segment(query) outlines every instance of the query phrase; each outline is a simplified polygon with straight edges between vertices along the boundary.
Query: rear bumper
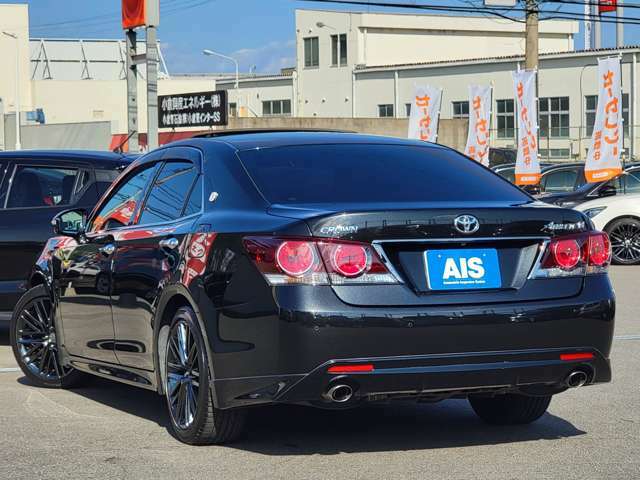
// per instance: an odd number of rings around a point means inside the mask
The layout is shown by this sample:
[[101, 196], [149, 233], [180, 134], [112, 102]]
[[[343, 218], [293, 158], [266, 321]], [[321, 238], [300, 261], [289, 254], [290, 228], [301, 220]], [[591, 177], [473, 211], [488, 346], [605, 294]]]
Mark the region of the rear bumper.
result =
[[[461, 305], [409, 308], [368, 308], [351, 306], [339, 300], [329, 287], [300, 287], [275, 289], [271, 297], [277, 305], [272, 314], [262, 303], [259, 311], [249, 312], [247, 303], [221, 311], [216, 329], [209, 329], [209, 338], [219, 335], [212, 345], [217, 407], [224, 408], [263, 403], [321, 402], [328, 387], [340, 377], [326, 371], [333, 364], [372, 363], [373, 372], [350, 374], [343, 380], [353, 382], [357, 397], [375, 399], [404, 394], [418, 396], [440, 393], [444, 396], [461, 394], [477, 390], [534, 392], [542, 388], [555, 392], [562, 391], [567, 376], [575, 369], [585, 370], [590, 384], [611, 381], [611, 371], [608, 359], [614, 330], [615, 300], [608, 276], [598, 275], [586, 279], [579, 295], [571, 298], [485, 305]], [[559, 354], [580, 352], [593, 354], [593, 358], [585, 361], [562, 361]], [[216, 353], [216, 347], [239, 345], [239, 350]]]
[[[559, 393], [567, 388], [565, 383], [570, 373], [580, 371], [586, 373], [588, 385], [611, 381], [610, 363], [601, 353], [587, 348], [569, 350], [561, 349], [491, 352], [464, 354], [415, 356], [390, 358], [365, 358], [342, 360], [332, 360], [305, 375], [286, 375], [266, 377], [220, 380], [215, 381], [216, 392], [222, 408], [260, 403], [313, 403], [324, 402], [328, 407], [335, 405], [325, 396], [331, 387], [337, 385], [348, 385], [354, 392], [351, 404], [360, 400], [380, 400], [398, 397], [439, 398], [481, 392], [540, 394]], [[329, 367], [338, 366], [349, 366], [366, 365], [373, 367], [370, 372], [330, 373]], [[593, 354], [593, 359], [562, 361], [560, 355], [566, 353]]]

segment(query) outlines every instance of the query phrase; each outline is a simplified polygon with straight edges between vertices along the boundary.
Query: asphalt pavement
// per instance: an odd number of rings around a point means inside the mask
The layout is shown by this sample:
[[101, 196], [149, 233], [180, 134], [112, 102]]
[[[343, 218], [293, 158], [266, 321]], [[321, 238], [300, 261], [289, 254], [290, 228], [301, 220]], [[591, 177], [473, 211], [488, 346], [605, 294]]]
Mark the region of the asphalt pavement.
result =
[[0, 479], [44, 478], [69, 479], [193, 479], [430, 479], [640, 479], [640, 267], [613, 267], [612, 278], [619, 299], [613, 355], [614, 381], [610, 384], [573, 390], [555, 397], [546, 416], [530, 426], [491, 427], [481, 423], [464, 400], [450, 400], [434, 404], [394, 403], [338, 412], [299, 407], [258, 408], [251, 412], [251, 429], [243, 440], [228, 446], [191, 447], [181, 444], [169, 435], [164, 399], [150, 392], [96, 378], [89, 379], [84, 387], [68, 391], [33, 388], [17, 369], [8, 342], [8, 329], [0, 326]]

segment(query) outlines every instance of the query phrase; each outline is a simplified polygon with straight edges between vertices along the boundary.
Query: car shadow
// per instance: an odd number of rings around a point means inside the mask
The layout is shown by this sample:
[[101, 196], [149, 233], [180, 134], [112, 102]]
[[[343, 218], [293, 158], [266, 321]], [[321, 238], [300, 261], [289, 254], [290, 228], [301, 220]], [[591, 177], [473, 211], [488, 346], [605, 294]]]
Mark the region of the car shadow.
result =
[[9, 322], [1, 321], [0, 322], [0, 346], [9, 346], [10, 344], [9, 326]]
[[[253, 408], [249, 410], [249, 424], [245, 436], [226, 447], [272, 456], [289, 455], [335, 455], [340, 453], [396, 451], [449, 448], [540, 440], [552, 440], [582, 435], [586, 433], [560, 417], [548, 413], [535, 423], [524, 426], [491, 426], [484, 423], [473, 413], [466, 400], [451, 399], [436, 403], [421, 403], [402, 401], [371, 405], [349, 410], [324, 410], [310, 407], [282, 405]], [[88, 377], [84, 386], [72, 389], [74, 393], [122, 412], [152, 421], [168, 430], [169, 422], [164, 398], [153, 392], [99, 378]], [[26, 385], [32, 385], [25, 377], [17, 381]]]

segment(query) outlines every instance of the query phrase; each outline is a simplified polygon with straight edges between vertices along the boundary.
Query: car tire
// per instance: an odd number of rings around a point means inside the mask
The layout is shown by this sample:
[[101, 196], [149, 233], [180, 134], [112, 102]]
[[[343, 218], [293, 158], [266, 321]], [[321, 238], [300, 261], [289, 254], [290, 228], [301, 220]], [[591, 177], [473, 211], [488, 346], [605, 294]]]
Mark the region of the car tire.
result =
[[503, 394], [491, 397], [485, 396], [470, 396], [469, 401], [474, 411], [481, 419], [490, 424], [503, 425], [530, 424], [540, 418], [546, 411], [550, 403], [552, 396], [529, 396], [518, 394]]
[[31, 383], [38, 387], [51, 388], [67, 388], [77, 385], [84, 375], [70, 366], [63, 366], [60, 362], [60, 355], [53, 322], [51, 298], [42, 284], [32, 288], [24, 294], [15, 306], [10, 325], [10, 340], [14, 356], [20, 368]]
[[613, 263], [623, 265], [635, 265], [640, 264], [640, 221], [634, 218], [620, 218], [611, 222], [605, 229], [611, 240], [612, 254], [612, 259]]
[[215, 407], [207, 349], [194, 311], [188, 307], [181, 307], [174, 316], [166, 339], [164, 361], [164, 388], [170, 420], [171, 430], [175, 437], [182, 442], [193, 445], [220, 444], [235, 440], [243, 433], [246, 417], [246, 410], [242, 409], [219, 410]]

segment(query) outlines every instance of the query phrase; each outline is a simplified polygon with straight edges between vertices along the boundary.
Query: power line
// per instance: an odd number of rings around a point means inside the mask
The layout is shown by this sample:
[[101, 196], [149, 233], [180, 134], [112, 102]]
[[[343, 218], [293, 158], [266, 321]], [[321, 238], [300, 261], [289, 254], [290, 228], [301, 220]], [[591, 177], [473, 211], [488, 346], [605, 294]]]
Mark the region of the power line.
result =
[[[375, 6], [387, 8], [413, 9], [429, 11], [443, 11], [463, 13], [488, 13], [514, 22], [525, 23], [525, 20], [511, 17], [496, 11], [497, 10], [526, 13], [527, 8], [501, 7], [461, 7], [441, 5], [410, 4], [385, 1], [377, 1], [367, 2], [355, 0], [299, 0], [305, 2], [336, 4], [366, 6]], [[566, 20], [582, 20], [587, 18], [594, 22], [618, 24], [640, 25], [640, 17], [625, 17], [621, 20], [614, 17], [602, 17], [598, 15], [585, 15], [581, 13], [561, 11], [548, 12], [540, 11], [540, 15], [554, 15], [542, 17], [541, 20], [559, 19]]]

